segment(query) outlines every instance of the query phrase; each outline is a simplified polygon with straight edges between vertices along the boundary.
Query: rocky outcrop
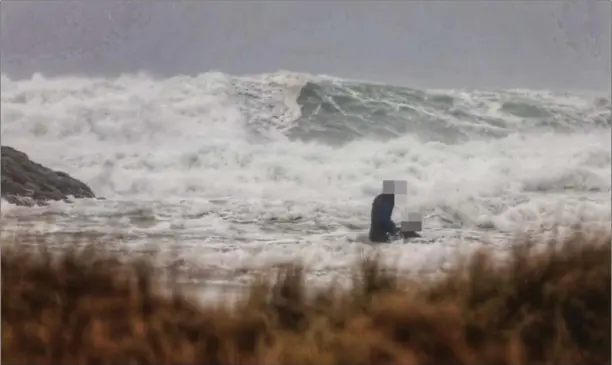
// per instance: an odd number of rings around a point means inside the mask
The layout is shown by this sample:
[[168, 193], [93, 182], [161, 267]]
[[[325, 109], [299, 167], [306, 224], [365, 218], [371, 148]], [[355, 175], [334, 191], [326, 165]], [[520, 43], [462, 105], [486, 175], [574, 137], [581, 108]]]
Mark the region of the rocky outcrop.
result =
[[87, 185], [63, 172], [59, 171], [54, 171], [30, 160], [26, 154], [8, 146], [1, 146], [1, 194], [3, 198], [14, 204], [31, 206], [36, 205], [44, 205], [48, 202], [61, 200], [68, 201], [69, 196], [76, 198], [94, 198], [95, 194]]

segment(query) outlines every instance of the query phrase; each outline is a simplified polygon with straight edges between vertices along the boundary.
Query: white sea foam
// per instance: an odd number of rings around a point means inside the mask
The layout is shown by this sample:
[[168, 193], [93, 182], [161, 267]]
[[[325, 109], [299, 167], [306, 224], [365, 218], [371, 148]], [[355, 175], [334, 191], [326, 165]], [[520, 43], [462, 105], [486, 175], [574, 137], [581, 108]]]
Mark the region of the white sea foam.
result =
[[[325, 274], [342, 271], [372, 247], [355, 240], [355, 236], [367, 230], [370, 200], [382, 189], [382, 179], [405, 179], [408, 186], [408, 202], [399, 202], [394, 216], [398, 219], [402, 209], [423, 211], [425, 235], [433, 244], [392, 244], [381, 247], [385, 256], [410, 271], [434, 271], [447, 266], [457, 250], [479, 247], [484, 240], [501, 245], [499, 237], [519, 230], [549, 228], [556, 223], [567, 226], [579, 221], [608, 227], [610, 222], [610, 128], [561, 132], [542, 130], [509, 134], [503, 138], [482, 138], [454, 144], [428, 141], [409, 133], [387, 141], [364, 138], [335, 146], [289, 139], [285, 132], [297, 123], [300, 111], [296, 99], [308, 76], [286, 73], [238, 78], [216, 72], [193, 77], [179, 77], [157, 80], [145, 75], [130, 75], [111, 80], [87, 78], [47, 79], [41, 76], [17, 82], [2, 78], [2, 143], [24, 151], [36, 162], [67, 172], [89, 184], [106, 201], [81, 201], [74, 204], [56, 203], [40, 208], [23, 208], [2, 204], [3, 235], [21, 231], [58, 232], [86, 231], [121, 234], [124, 240], [114, 241], [119, 249], [143, 249], [153, 244], [164, 249], [179, 250], [178, 255], [224, 273], [239, 268], [257, 268], [298, 258], [314, 273]], [[463, 108], [477, 110], [473, 115], [503, 117], [509, 125], [521, 123], [520, 118], [509, 116], [502, 111], [503, 95], [492, 92], [437, 91], [461, 100]], [[609, 106], [598, 111], [589, 98], [514, 90], [521, 97], [572, 112], [601, 114], [609, 119]], [[459, 126], [470, 121], [450, 113], [443, 116]], [[247, 100], [247, 92], [258, 96]]]

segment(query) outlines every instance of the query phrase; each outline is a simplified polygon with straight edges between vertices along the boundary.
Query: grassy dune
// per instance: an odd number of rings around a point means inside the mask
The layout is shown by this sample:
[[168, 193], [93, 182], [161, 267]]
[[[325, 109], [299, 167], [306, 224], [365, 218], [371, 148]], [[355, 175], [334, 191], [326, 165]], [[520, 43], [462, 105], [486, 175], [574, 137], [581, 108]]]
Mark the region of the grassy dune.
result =
[[397, 276], [394, 270], [380, 267], [375, 258], [365, 260], [354, 274], [353, 284], [349, 289], [331, 286], [315, 292], [305, 290], [303, 270], [297, 265], [281, 269], [274, 280], [258, 280], [239, 301], [207, 303], [198, 302], [181, 290], [163, 294], [153, 276], [153, 267], [145, 258], [136, 258], [127, 263], [99, 250], [81, 250], [58, 255], [21, 249], [19, 244], [2, 245], [2, 362], [8, 364], [289, 364], [436, 364], [610, 364], [611, 246], [610, 233], [577, 233], [564, 240], [541, 242], [526, 239], [513, 250], [510, 261], [497, 263], [485, 252], [480, 252], [441, 278], [410, 279]]

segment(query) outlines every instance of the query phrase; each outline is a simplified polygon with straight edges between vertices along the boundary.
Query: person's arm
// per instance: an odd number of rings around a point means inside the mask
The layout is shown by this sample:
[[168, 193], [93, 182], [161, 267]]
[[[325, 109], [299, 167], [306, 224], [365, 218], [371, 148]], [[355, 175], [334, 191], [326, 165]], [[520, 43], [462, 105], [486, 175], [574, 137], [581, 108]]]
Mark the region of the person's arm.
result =
[[385, 228], [386, 232], [390, 235], [392, 235], [396, 234], [398, 230], [394, 222], [390, 219], [386, 221]]

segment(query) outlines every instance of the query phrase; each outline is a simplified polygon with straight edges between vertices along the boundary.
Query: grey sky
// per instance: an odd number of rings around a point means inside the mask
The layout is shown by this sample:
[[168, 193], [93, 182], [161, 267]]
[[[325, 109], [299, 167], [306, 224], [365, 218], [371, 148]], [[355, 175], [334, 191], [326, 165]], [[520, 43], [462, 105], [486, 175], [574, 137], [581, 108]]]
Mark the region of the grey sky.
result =
[[192, 74], [214, 70], [235, 74], [271, 72], [281, 69], [425, 87], [516, 87], [609, 90], [611, 75], [611, 1], [523, 2], [502, 1], [356, 2], [307, 1], [231, 2], [148, 2], [142, 1], [126, 3], [98, 1], [33, 2], [1, 1], [1, 46], [0, 53], [2, 72], [13, 78], [28, 77], [35, 72], [51, 75], [71, 73], [107, 75], [144, 70], [162, 75]]

